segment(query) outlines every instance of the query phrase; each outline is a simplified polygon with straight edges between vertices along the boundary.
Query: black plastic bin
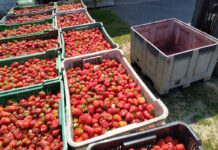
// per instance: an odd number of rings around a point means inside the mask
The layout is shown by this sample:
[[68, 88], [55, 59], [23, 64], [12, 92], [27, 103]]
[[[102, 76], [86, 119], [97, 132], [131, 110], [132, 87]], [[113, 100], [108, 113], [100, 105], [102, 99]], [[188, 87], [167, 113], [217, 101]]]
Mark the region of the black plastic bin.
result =
[[87, 147], [87, 150], [127, 150], [130, 148], [136, 148], [144, 147], [151, 148], [153, 144], [155, 144], [160, 138], [164, 138], [167, 136], [172, 136], [172, 137], [177, 139], [186, 146], [186, 150], [204, 150], [202, 146], [202, 143], [200, 139], [190, 127], [186, 124], [182, 122], [173, 122], [166, 125], [159, 127], [140, 132], [135, 133], [106, 140], [91, 144]]
[[218, 37], [218, 1], [216, 0], [196, 0], [196, 2], [194, 12], [192, 19], [192, 21], [191, 25], [203, 31], [216, 37]]

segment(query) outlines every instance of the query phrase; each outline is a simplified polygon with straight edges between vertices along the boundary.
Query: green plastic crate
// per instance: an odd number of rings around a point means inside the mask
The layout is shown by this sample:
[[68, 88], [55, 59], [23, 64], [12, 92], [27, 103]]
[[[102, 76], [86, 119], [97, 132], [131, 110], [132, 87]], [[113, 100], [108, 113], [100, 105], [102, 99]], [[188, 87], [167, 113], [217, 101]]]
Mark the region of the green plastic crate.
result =
[[[56, 8], [56, 12], [61, 12], [63, 11], [58, 11], [58, 6], [65, 4], [76, 3], [81, 3], [83, 7], [84, 8], [79, 8], [82, 9], [87, 9], [87, 7], [83, 1], [84, 0], [70, 0], [68, 1], [64, 1], [56, 2], [55, 6]], [[65, 11], [69, 11], [71, 10], [67, 10]], [[73, 10], [78, 10], [76, 9], [75, 9]]]
[[9, 37], [5, 37], [1, 38], [0, 39], [8, 39], [16, 37], [21, 37], [29, 35], [35, 35], [47, 32], [52, 30], [57, 27], [56, 26], [55, 20], [54, 18], [47, 18], [47, 19], [35, 21], [29, 22], [20, 23], [15, 25], [0, 25], [0, 32], [5, 30], [9, 30], [16, 29], [22, 26], [22, 25], [26, 25], [31, 24], [31, 25], [36, 24], [46, 24], [44, 23], [48, 22], [52, 24], [52, 29], [48, 29], [47, 31], [47, 29], [42, 32], [38, 32], [27, 34], [13, 36]]
[[[1, 19], [0, 24], [6, 24], [7, 21], [11, 19], [13, 19], [13, 20], [18, 18], [21, 17], [27, 16], [31, 17], [37, 15], [43, 15], [44, 14], [51, 15], [53, 16], [48, 18], [50, 18], [54, 17], [54, 10], [50, 10], [43, 12], [39, 12], [27, 14], [17, 14], [19, 15], [10, 14], [5, 16]], [[21, 23], [16, 23], [14, 24], [9, 24], [12, 25], [17, 25]], [[32, 22], [30, 21], [28, 21], [28, 23], [30, 23]], [[21, 22], [23, 23], [27, 23], [27, 22]], [[42, 19], [40, 20], [45, 20], [43, 19]], [[38, 21], [37, 19], [36, 21]]]
[[102, 23], [100, 22], [95, 22], [97, 23], [93, 23], [81, 25], [70, 27], [68, 27], [60, 29], [61, 34], [59, 35], [61, 35], [62, 49], [62, 59], [66, 58], [65, 57], [65, 46], [63, 33], [64, 31], [66, 32], [74, 30], [84, 30], [96, 28], [99, 28], [103, 35], [105, 40], [108, 42], [109, 42], [112, 47], [112, 49], [118, 49], [119, 47], [119, 45], [114, 42], [105, 29]]
[[[44, 4], [35, 6], [28, 6], [24, 7], [20, 6], [11, 8], [11, 10], [6, 14], [14, 14], [14, 10], [19, 10], [25, 8], [29, 9], [38, 7], [49, 6], [53, 6], [53, 8], [51, 9], [46, 10], [46, 11], [51, 10], [55, 10], [56, 9], [55, 4], [56, 3], [52, 2], [48, 4]], [[35, 11], [38, 12], [45, 12], [43, 11]], [[29, 13], [23, 13], [26, 14], [31, 14]], [[36, 12], [32, 12], [30, 13], [34, 13]]]
[[9, 93], [13, 93], [14, 91], [21, 90], [25, 90], [31, 88], [36, 87], [45, 83], [48, 83], [54, 81], [59, 80], [61, 75], [61, 59], [60, 52], [57, 50], [49, 50], [51, 51], [46, 51], [46, 53], [34, 54], [30, 56], [25, 56], [18, 58], [9, 58], [6, 60], [0, 60], [0, 67], [7, 66], [8, 66], [15, 62], [16, 61], [23, 64], [24, 63], [30, 59], [33, 58], [45, 59], [46, 58], [54, 58], [58, 57], [56, 61], [56, 66], [57, 74], [58, 76], [56, 78], [52, 79], [44, 80], [43, 83], [39, 84], [36, 84], [23, 87], [17, 88], [12, 89], [0, 92], [0, 95], [5, 95]]
[[11, 100], [18, 101], [21, 99], [23, 99], [29, 97], [29, 96], [38, 94], [41, 90], [48, 92], [57, 93], [55, 92], [60, 91], [61, 99], [59, 102], [59, 109], [58, 107], [59, 113], [59, 126], [61, 127], [62, 135], [63, 146], [63, 150], [68, 150], [68, 148], [66, 136], [66, 127], [65, 110], [65, 99], [63, 81], [61, 80], [57, 80], [49, 83], [45, 83], [41, 85], [39, 85], [33, 88], [29, 88], [24, 90], [15, 90], [14, 92], [3, 95], [0, 95], [0, 104], [4, 106], [7, 105], [8, 101]]
[[61, 42], [60, 35], [58, 31], [59, 30], [52, 30], [41, 34], [28, 36], [18, 37], [7, 39], [0, 39], [0, 44], [4, 43], [13, 42], [15, 40], [19, 41], [23, 40], [27, 40], [44, 39], [57, 38], [58, 40], [59, 47], [58, 47], [54, 49], [48, 49], [47, 51], [39, 53], [34, 53], [32, 54], [19, 56], [13, 57], [8, 58], [0, 59], [0, 62], [7, 60], [11, 60], [13, 61], [14, 59], [23, 58], [25, 56], [35, 56], [37, 54], [42, 54], [46, 55], [47, 52], [48, 54], [48, 55], [53, 52], [55, 51], [53, 50], [58, 51], [62, 52], [61, 51]]

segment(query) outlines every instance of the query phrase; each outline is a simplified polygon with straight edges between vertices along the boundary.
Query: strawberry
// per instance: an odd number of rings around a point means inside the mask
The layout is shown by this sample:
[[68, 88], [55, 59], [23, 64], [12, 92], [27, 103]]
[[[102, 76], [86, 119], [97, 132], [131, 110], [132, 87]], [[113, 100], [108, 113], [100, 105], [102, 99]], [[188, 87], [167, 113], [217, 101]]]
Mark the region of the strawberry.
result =
[[128, 122], [132, 122], [134, 118], [133, 114], [131, 113], [127, 113], [126, 117], [125, 118], [126, 121]]
[[88, 125], [92, 123], [92, 117], [87, 113], [82, 114], [79, 118], [79, 123], [85, 124]]
[[113, 116], [113, 120], [118, 122], [122, 120], [120, 115], [116, 114], [114, 115]]
[[148, 112], [153, 115], [154, 115], [155, 111], [155, 109], [153, 105], [152, 104], [148, 104], [147, 107]]
[[109, 123], [104, 119], [101, 119], [100, 122], [101, 127], [106, 129], [107, 128], [109, 127]]
[[89, 139], [89, 135], [86, 133], [84, 133], [81, 135], [82, 139], [82, 140], [86, 140]]
[[83, 129], [82, 129], [78, 127], [78, 129], [77, 127], [74, 131], [74, 134], [77, 136], [81, 136], [83, 132]]
[[94, 114], [95, 108], [93, 105], [88, 105], [87, 109], [88, 109], [89, 114]]
[[137, 113], [136, 111], [135, 118], [140, 120], [144, 120], [144, 117], [142, 112], [140, 111], [138, 111]]
[[126, 126], [127, 124], [127, 122], [125, 121], [120, 121], [119, 124], [120, 127]]
[[146, 102], [144, 97], [139, 97], [138, 100], [139, 105], [140, 104], [144, 104]]
[[72, 111], [72, 113], [74, 117], [78, 117], [82, 115], [82, 110], [77, 108], [73, 108]]
[[94, 133], [94, 129], [91, 127], [87, 125], [86, 126], [85, 124], [83, 128], [86, 133], [88, 133], [89, 137], [92, 137]]

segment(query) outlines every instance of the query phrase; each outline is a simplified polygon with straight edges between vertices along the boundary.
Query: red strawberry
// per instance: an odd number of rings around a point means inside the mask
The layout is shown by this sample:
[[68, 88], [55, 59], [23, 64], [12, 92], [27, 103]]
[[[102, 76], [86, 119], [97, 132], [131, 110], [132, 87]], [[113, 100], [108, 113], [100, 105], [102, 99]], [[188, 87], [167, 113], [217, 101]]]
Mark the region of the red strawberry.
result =
[[121, 115], [116, 114], [114, 115], [113, 116], [113, 120], [118, 122], [122, 120], [120, 116]]
[[148, 104], [147, 107], [147, 109], [150, 114], [154, 114], [155, 113], [155, 109], [153, 105], [152, 104]]
[[120, 116], [122, 117], [126, 117], [126, 116], [128, 112], [127, 110], [123, 109], [120, 111]]
[[127, 122], [132, 122], [134, 118], [133, 114], [129, 113], [128, 112], [125, 118]]
[[86, 133], [84, 133], [81, 135], [82, 139], [82, 140], [86, 140], [89, 139], [89, 135]]
[[85, 113], [79, 117], [79, 123], [86, 124], [88, 125], [92, 123], [92, 117], [87, 113]]
[[140, 120], [144, 120], [144, 117], [142, 112], [140, 111], [138, 111], [137, 113], [136, 111], [135, 118]]
[[104, 117], [107, 121], [111, 121], [113, 117], [112, 116], [110, 113], [105, 113]]
[[82, 110], [77, 108], [73, 108], [72, 111], [72, 113], [74, 117], [78, 117], [82, 115]]
[[83, 129], [79, 128], [77, 128], [74, 130], [74, 134], [77, 136], [81, 136], [83, 132]]
[[94, 133], [94, 129], [91, 127], [87, 125], [86, 126], [85, 124], [83, 128], [86, 133], [88, 133], [89, 137], [92, 137]]
[[100, 122], [101, 127], [106, 129], [107, 128], [109, 127], [109, 123], [104, 119], [101, 119]]
[[93, 105], [88, 105], [87, 109], [88, 109], [89, 114], [94, 114], [95, 108]]

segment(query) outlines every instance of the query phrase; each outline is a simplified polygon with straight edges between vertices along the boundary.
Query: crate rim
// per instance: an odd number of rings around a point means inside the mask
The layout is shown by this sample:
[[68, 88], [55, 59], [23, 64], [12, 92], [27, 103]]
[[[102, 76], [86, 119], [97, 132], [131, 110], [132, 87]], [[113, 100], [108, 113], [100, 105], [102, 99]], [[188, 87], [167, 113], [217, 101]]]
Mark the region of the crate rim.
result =
[[46, 6], [53, 5], [53, 7], [54, 8], [43, 11], [39, 11], [27, 13], [23, 13], [23, 14], [27, 14], [26, 15], [31, 13], [42, 12], [42, 13], [49, 10], [54, 10], [55, 11], [56, 10], [55, 3], [53, 2], [48, 3], [50, 4], [44, 4], [33, 6], [20, 6], [12, 7], [7, 14], [12, 14], [16, 15], [18, 14], [14, 14], [14, 9], [19, 9], [17, 8], [21, 9], [25, 8], [30, 9], [36, 7], [41, 7]]
[[[3, 17], [0, 21], [0, 24], [5, 25], [18, 25], [22, 23], [30, 23], [35, 21], [39, 21], [47, 19], [53, 19], [55, 15], [55, 14], [54, 10], [51, 9], [46, 11], [40, 12], [41, 11], [37, 12], [30, 13], [18, 14], [8, 14]], [[5, 24], [7, 23], [3, 20], [7, 20], [5, 21], [9, 20], [6, 18], [11, 16], [18, 17], [22, 17], [30, 15], [32, 16], [40, 14], [45, 14], [46, 13], [51, 13], [52, 17], [50, 17], [43, 19], [31, 21], [17, 23], [11, 24]]]
[[131, 28], [132, 31], [136, 32], [138, 36], [140, 36], [144, 40], [150, 44], [156, 49], [157, 49], [160, 54], [166, 58], [169, 59], [177, 55], [186, 54], [184, 53], [189, 53], [191, 52], [199, 49], [199, 47], [197, 48], [190, 49], [185, 51], [173, 54], [167, 55], [164, 53], [152, 43], [146, 38], [142, 36], [139, 32], [134, 29], [134, 28], [146, 25], [150, 25], [156, 23], [160, 23], [164, 21], [174, 21], [179, 24], [185, 26], [187, 28], [191, 29], [195, 32], [197, 32], [201, 35], [207, 36], [207, 38], [208, 38], [214, 42], [215, 42], [214, 44], [210, 44], [205, 46], [200, 47], [203, 48], [210, 47], [215, 46], [216, 46], [218, 42], [218, 39], [215, 38], [208, 34], [204, 32], [199, 30], [200, 29], [195, 29], [195, 28], [187, 24], [182, 22], [179, 20], [175, 18], [168, 18], [170, 19], [165, 19], [157, 21], [147, 23], [133, 26]]

